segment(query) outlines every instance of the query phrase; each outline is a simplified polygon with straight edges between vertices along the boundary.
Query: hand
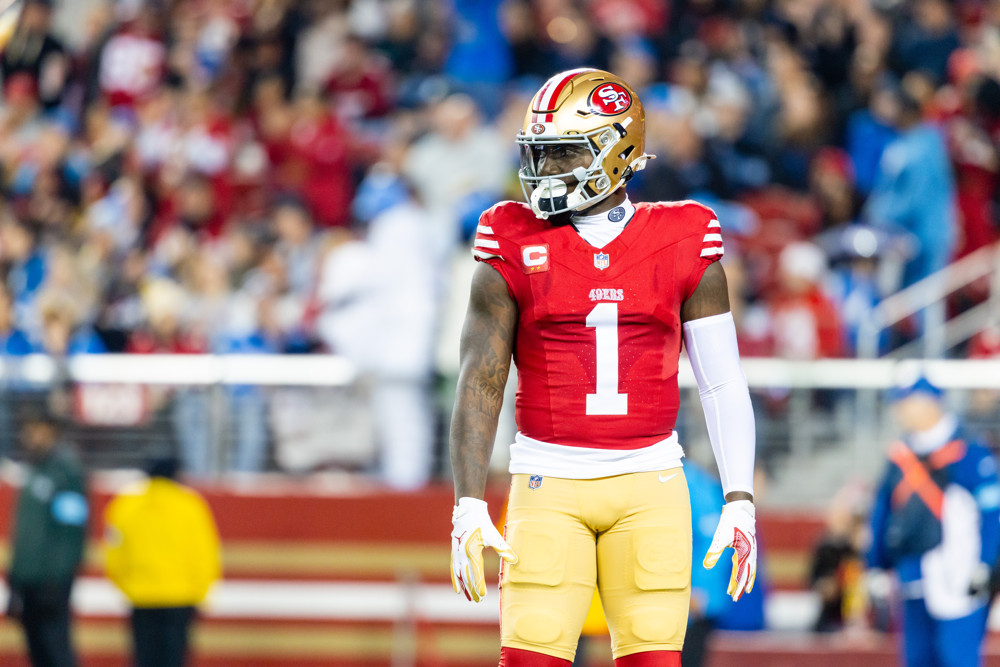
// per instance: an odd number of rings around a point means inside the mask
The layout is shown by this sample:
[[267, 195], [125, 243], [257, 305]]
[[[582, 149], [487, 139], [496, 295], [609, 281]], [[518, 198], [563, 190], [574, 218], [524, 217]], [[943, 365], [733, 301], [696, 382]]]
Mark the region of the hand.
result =
[[470, 497], [462, 497], [453, 512], [452, 550], [451, 561], [451, 577], [455, 593], [463, 593], [470, 601], [479, 602], [486, 597], [486, 590], [482, 553], [483, 547], [492, 547], [502, 559], [511, 564], [516, 563], [519, 559], [491, 522], [486, 502]]
[[755, 580], [757, 567], [757, 546], [755, 534], [755, 507], [750, 500], [736, 500], [729, 502], [724, 506], [715, 535], [703, 562], [704, 567], [710, 569], [714, 567], [725, 549], [731, 547], [734, 551], [732, 558], [733, 567], [727, 593], [737, 602], [743, 594], [752, 591]]

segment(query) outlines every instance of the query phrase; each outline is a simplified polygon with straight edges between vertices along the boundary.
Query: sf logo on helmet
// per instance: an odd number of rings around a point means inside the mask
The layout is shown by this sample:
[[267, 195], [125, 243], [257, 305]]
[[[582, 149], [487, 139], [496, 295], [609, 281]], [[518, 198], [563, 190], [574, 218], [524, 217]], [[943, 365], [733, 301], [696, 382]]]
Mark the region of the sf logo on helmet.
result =
[[592, 109], [597, 113], [603, 115], [615, 115], [626, 111], [631, 105], [631, 96], [625, 88], [616, 83], [609, 83], [605, 85], [597, 88], [591, 94], [589, 102]]

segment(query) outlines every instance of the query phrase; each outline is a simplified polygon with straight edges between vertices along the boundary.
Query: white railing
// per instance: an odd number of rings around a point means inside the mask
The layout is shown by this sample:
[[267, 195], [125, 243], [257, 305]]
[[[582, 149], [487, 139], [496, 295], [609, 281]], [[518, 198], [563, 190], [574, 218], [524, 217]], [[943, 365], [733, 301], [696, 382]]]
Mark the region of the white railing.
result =
[[[353, 365], [345, 358], [333, 355], [106, 355], [76, 355], [65, 361], [65, 369], [70, 379], [78, 382], [116, 384], [189, 385], [344, 386], [354, 382], [358, 375]], [[14, 379], [43, 384], [54, 380], [61, 366], [53, 358], [43, 355], [29, 355], [25, 357], [0, 359], [0, 379]]]
[[[40, 390], [71, 380], [76, 384], [78, 440], [82, 448], [94, 445], [95, 466], [119, 467], [166, 438], [179, 443], [192, 461], [187, 468], [213, 474], [230, 470], [259, 469], [264, 450], [273, 454], [278, 469], [295, 471], [300, 462], [295, 456], [309, 454], [316, 444], [336, 462], [358, 466], [373, 456], [367, 392], [370, 386], [347, 360], [333, 355], [82, 355], [60, 362], [41, 355], [0, 360], [0, 440], [12, 439], [18, 396], [37, 397]], [[1000, 361], [866, 359], [795, 361], [770, 358], [746, 358], [742, 364], [758, 408], [758, 444], [762, 452], [790, 453], [790, 460], [806, 465], [819, 453], [839, 451], [840, 460], [858, 467], [870, 466], [873, 452], [892, 433], [885, 391], [912, 380], [921, 372], [946, 390], [960, 412], [972, 389], [1000, 389]], [[678, 380], [684, 392], [679, 427], [688, 443], [709, 452], [694, 376], [685, 357], [681, 359]], [[251, 413], [240, 410], [239, 398], [249, 400]], [[256, 461], [256, 466], [240, 467], [243, 460]]]
[[[358, 379], [358, 372], [348, 360], [334, 355], [109, 355], [82, 355], [70, 358], [65, 366], [69, 379], [82, 383], [173, 385], [237, 385], [331, 387], [348, 385]], [[801, 361], [772, 358], [744, 358], [742, 363], [750, 388], [857, 389], [890, 389], [921, 371], [945, 389], [1000, 388], [1000, 360], [833, 359]], [[21, 358], [0, 359], [0, 380], [19, 380], [42, 384], [50, 382], [57, 376], [58, 365], [52, 358], [42, 355], [31, 355]], [[693, 373], [686, 358], [681, 357], [679, 383], [683, 387], [696, 387]]]
[[[922, 312], [926, 313], [921, 338], [892, 353], [897, 356], [912, 355], [921, 346], [923, 356], [929, 358], [941, 357], [951, 347], [968, 339], [1000, 315], [1000, 244], [993, 244], [979, 249], [939, 271], [885, 298], [874, 308], [859, 334], [858, 356], [867, 360], [879, 356], [879, 339], [885, 330], [910, 317]], [[961, 288], [986, 278], [990, 279], [990, 295], [988, 300], [946, 322], [945, 315], [947, 297]]]

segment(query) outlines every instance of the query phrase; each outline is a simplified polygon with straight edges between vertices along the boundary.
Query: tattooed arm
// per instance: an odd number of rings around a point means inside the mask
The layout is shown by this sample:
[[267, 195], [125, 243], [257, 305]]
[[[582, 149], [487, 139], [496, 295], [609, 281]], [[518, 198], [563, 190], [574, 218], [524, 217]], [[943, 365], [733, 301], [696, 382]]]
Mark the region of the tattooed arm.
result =
[[463, 497], [483, 498], [489, 462], [496, 434], [497, 424], [510, 365], [518, 317], [517, 306], [508, 293], [505, 281], [495, 269], [484, 263], [477, 266], [473, 281], [469, 305], [461, 337], [461, 364], [450, 434], [450, 453], [454, 479], [456, 501]]

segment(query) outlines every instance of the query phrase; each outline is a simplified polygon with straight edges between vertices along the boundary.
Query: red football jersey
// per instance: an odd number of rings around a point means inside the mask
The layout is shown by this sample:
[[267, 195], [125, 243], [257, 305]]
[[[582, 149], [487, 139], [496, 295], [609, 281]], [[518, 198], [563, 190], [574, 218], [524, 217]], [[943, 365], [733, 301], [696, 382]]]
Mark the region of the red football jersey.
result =
[[600, 250], [588, 244], [570, 225], [557, 226], [536, 217], [524, 203], [502, 202], [482, 214], [473, 252], [478, 260], [489, 262], [503, 277], [520, 311], [514, 353], [518, 376], [515, 416], [519, 431], [530, 438], [559, 445], [609, 449], [638, 449], [666, 439], [673, 431], [679, 404], [677, 374], [682, 338], [680, 307], [696, 288], [707, 266], [723, 255], [720, 227], [711, 209], [690, 201], [639, 205], [621, 235]]

